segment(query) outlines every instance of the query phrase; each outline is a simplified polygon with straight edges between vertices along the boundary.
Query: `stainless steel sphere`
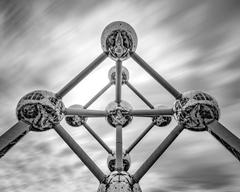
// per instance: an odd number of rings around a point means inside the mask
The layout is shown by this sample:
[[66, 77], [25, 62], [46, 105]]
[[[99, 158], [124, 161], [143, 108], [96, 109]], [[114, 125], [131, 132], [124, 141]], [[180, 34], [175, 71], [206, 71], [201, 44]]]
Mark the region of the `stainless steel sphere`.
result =
[[[153, 120], [154, 125], [160, 127], [166, 126], [170, 124], [172, 119], [172, 116], [168, 115], [161, 115], [153, 117], [152, 122]], [[163, 105], [159, 105], [153, 108], [158, 109], [163, 109], [167, 108], [167, 107]]]
[[177, 100], [176, 101], [174, 105], [175, 116], [179, 123], [183, 124], [187, 129], [195, 131], [203, 131], [207, 129], [207, 125], [214, 121], [214, 120], [218, 120], [220, 115], [220, 110], [216, 100], [211, 96], [208, 94], [201, 91], [188, 91], [182, 95], [182, 98]]
[[[111, 172], [115, 170], [116, 160], [116, 154], [109, 154], [109, 155], [107, 159], [107, 163], [108, 167]], [[130, 167], [131, 163], [131, 159], [129, 154], [123, 154], [123, 169], [124, 171], [128, 171]]]
[[[86, 123], [87, 118], [85, 117], [84, 117], [77, 115], [69, 115], [65, 117], [65, 122], [66, 120], [67, 124], [73, 127], [80, 127], [85, 121]], [[77, 105], [73, 105], [68, 108], [74, 108], [83, 109], [83, 106], [79, 105], [75, 104]]]
[[98, 189], [98, 192], [142, 192], [141, 188], [140, 188], [139, 184], [134, 182], [132, 176], [128, 173], [124, 171], [120, 172], [114, 171], [115, 172], [111, 172], [110, 175], [108, 175], [105, 181], [101, 183]]
[[125, 60], [130, 57], [130, 52], [135, 52], [137, 45], [137, 36], [135, 30], [128, 24], [124, 22], [120, 21], [115, 21], [106, 26], [103, 32], [102, 31], [101, 41], [101, 45], [104, 52], [108, 53], [109, 57], [113, 59], [114, 60]]
[[[108, 73], [109, 80], [115, 84], [116, 82], [116, 68], [115, 66], [111, 68]], [[129, 73], [126, 67], [122, 67], [122, 84], [123, 84], [129, 80]]]
[[106, 109], [107, 113], [107, 115], [106, 119], [111, 126], [116, 127], [117, 125], [121, 125], [122, 127], [126, 127], [132, 120], [133, 117], [128, 113], [132, 110], [132, 109], [131, 105], [125, 101], [122, 100], [120, 104], [118, 104], [114, 101], [107, 105]]
[[44, 131], [53, 128], [53, 126], [57, 124], [62, 120], [64, 115], [63, 116], [64, 105], [62, 101], [60, 99], [56, 98], [55, 94], [51, 92], [42, 90], [37, 90], [32, 92], [31, 92], [21, 98], [17, 106], [16, 112], [18, 120], [21, 120], [26, 122], [32, 125], [31, 130], [36, 131]]

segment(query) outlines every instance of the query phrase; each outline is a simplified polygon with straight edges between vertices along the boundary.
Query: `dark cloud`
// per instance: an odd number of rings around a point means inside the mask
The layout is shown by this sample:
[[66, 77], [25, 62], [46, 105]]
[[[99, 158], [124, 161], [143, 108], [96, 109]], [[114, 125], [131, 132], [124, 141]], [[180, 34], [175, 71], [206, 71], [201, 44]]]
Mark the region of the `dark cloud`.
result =
[[72, 150], [71, 149], [66, 147], [66, 148], [59, 152], [61, 153], [57, 154], [61, 157], [72, 156], [73, 154]]
[[[196, 28], [194, 28], [190, 29], [194, 32], [198, 32], [199, 34], [203, 32], [206, 32], [217, 27], [220, 27], [224, 22], [224, 24], [229, 20], [237, 16], [240, 16], [239, 12], [240, 8], [240, 4], [238, 0], [232, 0], [228, 1], [220, 0], [207, 1], [205, 0], [200, 2], [196, 0], [184, 0], [180, 2], [176, 1], [177, 0], [172, 0], [171, 2], [170, 0], [168, 6], [170, 7], [171, 11], [168, 16], [164, 21], [168, 24], [174, 23], [181, 22], [183, 17], [185, 17], [189, 12], [190, 14], [193, 10], [197, 10], [197, 8], [200, 8], [206, 6], [206, 10], [203, 9], [202, 12], [203, 15], [197, 15], [199, 16], [203, 16], [207, 18], [201, 25]], [[193, 19], [189, 22], [193, 22], [200, 18], [191, 18]], [[190, 25], [191, 27], [191, 23], [189, 23]]]
[[240, 71], [240, 66], [239, 68], [240, 62], [240, 56], [238, 55], [230, 62], [229, 63], [229, 64], [224, 66], [223, 70], [235, 70]]
[[[220, 104], [227, 106], [225, 105], [235, 104], [240, 98], [240, 77], [234, 81], [229, 82], [222, 86], [222, 89], [224, 86], [224, 101], [225, 99], [224, 103], [222, 103]], [[228, 78], [230, 77], [226, 77], [226, 79]]]
[[169, 1], [167, 5], [168, 6], [170, 7], [171, 11], [168, 15], [168, 17], [163, 20], [164, 23], [168, 23], [176, 22], [180, 18], [185, 15], [185, 14], [193, 9], [198, 6], [201, 5], [207, 1], [202, 1], [200, 2], [196, 0], [184, 0], [179, 3], [178, 1], [174, 0], [171, 1]]
[[51, 145], [49, 143], [45, 142], [41, 143], [40, 143], [34, 146], [36, 150], [37, 150], [41, 153], [45, 154], [46, 155], [51, 153], [52, 151]]
[[60, 171], [67, 175], [71, 176], [74, 172], [74, 170], [72, 166], [65, 166], [67, 165], [61, 167], [62, 170]]
[[51, 0], [53, 1], [49, 1], [49, 5], [47, 9], [46, 8], [46, 13], [56, 17], [56, 19], [60, 19], [65, 17], [80, 16], [84, 17], [85, 14], [91, 14], [91, 11], [97, 8], [99, 5], [104, 4], [105, 1], [91, 0], [87, 1], [81, 0]]
[[45, 0], [41, 1], [31, 0], [17, 0], [19, 1], [11, 0], [2, 0], [0, 3], [0, 9], [3, 14], [4, 12], [4, 31], [6, 36], [17, 34], [19, 37], [25, 33], [28, 29], [32, 27], [32, 23], [37, 22], [38, 18], [33, 17], [35, 11], [39, 12], [42, 8], [42, 12], [46, 15], [42, 15], [47, 18], [49, 18], [44, 22], [48, 22], [48, 19], [52, 20], [65, 20], [71, 17], [84, 17], [85, 14], [90, 14], [91, 10], [93, 10], [103, 3], [104, 1], [91, 0], [87, 1], [69, 0]]
[[184, 44], [188, 44], [199, 49], [203, 52], [199, 61], [194, 61], [194, 65], [199, 65], [203, 64], [204, 58], [208, 57], [208, 51], [211, 51], [221, 45], [229, 36], [229, 32], [233, 30], [234, 24], [231, 23], [237, 18], [240, 19], [239, 9], [240, 11], [240, 6], [239, 1], [234, 0], [228, 1], [221, 0], [207, 1], [202, 1], [200, 2], [196, 0], [193, 1], [189, 0], [179, 2], [177, 1], [170, 1], [167, 7], [170, 8], [171, 11], [168, 16], [164, 19], [160, 19], [159, 27], [165, 24], [184, 36], [185, 36], [185, 40], [181, 42]]
[[237, 0], [232, 0], [225, 2], [227, 1], [221, 0], [215, 0], [210, 2], [208, 1], [207, 1], [209, 8], [209, 14], [211, 17], [210, 16], [209, 26], [215, 27], [215, 25], [218, 25], [222, 23], [226, 22], [234, 17], [239, 16], [240, 16], [239, 9], [240, 11], [240, 2]]
[[83, 167], [84, 166], [82, 162], [78, 161], [80, 162], [76, 162], [73, 166], [73, 169], [78, 169]]
[[187, 169], [180, 171], [177, 175], [173, 176], [172, 175], [173, 181], [173, 183], [178, 183], [178, 185], [172, 187], [173, 190], [180, 189], [183, 191], [187, 189], [191, 189], [191, 187], [196, 187], [203, 190], [208, 189], [206, 190], [215, 189], [222, 189], [225, 187], [231, 186], [234, 183], [235, 175], [232, 174], [227, 172], [226, 171], [223, 167], [216, 165], [210, 165], [208, 166], [197, 166], [193, 167], [189, 166]]
[[153, 189], [148, 192], [170, 192], [170, 190], [166, 190], [158, 189]]
[[17, 32], [18, 32], [18, 36], [26, 30], [27, 23], [29, 20], [30, 17], [31, 19], [33, 1], [29, 0], [21, 0], [17, 1], [11, 0], [2, 0], [0, 4], [0, 8], [1, 10], [4, 14], [4, 31], [6, 36], [8, 36]]

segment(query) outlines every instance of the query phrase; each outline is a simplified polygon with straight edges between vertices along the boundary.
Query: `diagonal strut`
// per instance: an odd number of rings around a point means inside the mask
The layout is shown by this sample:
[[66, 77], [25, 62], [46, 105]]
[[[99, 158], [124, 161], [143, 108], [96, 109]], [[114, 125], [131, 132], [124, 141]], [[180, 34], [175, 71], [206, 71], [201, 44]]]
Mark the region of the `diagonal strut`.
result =
[[99, 143], [109, 154], [113, 154], [113, 152], [101, 138], [96, 134], [86, 122], [83, 122], [83, 125], [87, 130]]
[[17, 142], [30, 131], [31, 125], [28, 124], [22, 121], [20, 121], [17, 123], [8, 130], [2, 135], [0, 137], [0, 158], [4, 156]]
[[143, 138], [154, 126], [154, 123], [152, 122], [139, 136], [126, 150], [125, 152], [126, 154], [130, 153], [133, 149]]
[[208, 132], [212, 134], [215, 139], [217, 140], [231, 153], [240, 161], [240, 139], [237, 137], [227, 129], [220, 123], [218, 121], [214, 121], [214, 122], [208, 125]]
[[147, 72], [159, 83], [167, 90], [177, 99], [181, 98], [182, 94], [179, 92], [172, 86], [162, 77], [149, 65], [138, 55], [134, 52], [132, 54], [131, 52], [131, 57]]
[[149, 108], [153, 109], [154, 107], [140, 92], [133, 86], [132, 86], [127, 80], [125, 84], [139, 97]]
[[133, 176], [135, 182], [138, 183], [140, 180], [153, 165], [165, 151], [172, 143], [182, 131], [185, 128], [181, 125], [177, 125], [171, 132], [164, 140], [156, 149], [150, 156], [141, 166], [135, 173]]
[[83, 79], [94, 69], [102, 62], [107, 58], [107, 54], [104, 52], [101, 54], [90, 64], [74, 78], [66, 85], [59, 91], [56, 94], [57, 97], [60, 98], [64, 97], [70, 90], [74, 87]]
[[72, 150], [80, 159], [88, 168], [94, 175], [99, 181], [100, 182], [101, 182], [105, 179], [105, 175], [101, 170], [95, 163], [85, 152], [76, 142], [65, 130], [60, 124], [59, 124], [54, 127], [55, 130], [59, 135]]
[[90, 105], [94, 102], [106, 91], [107, 91], [108, 88], [109, 90], [110, 86], [111, 88], [112, 82], [110, 82], [102, 89], [89, 101], [85, 104], [83, 108], [87, 109]]

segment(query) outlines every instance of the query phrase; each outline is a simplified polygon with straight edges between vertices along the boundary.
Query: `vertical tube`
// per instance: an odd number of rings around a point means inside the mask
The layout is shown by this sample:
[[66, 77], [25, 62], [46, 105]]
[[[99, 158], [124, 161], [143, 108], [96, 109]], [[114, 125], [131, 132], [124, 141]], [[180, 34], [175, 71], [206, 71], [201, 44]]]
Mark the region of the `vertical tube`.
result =
[[101, 90], [87, 103], [85, 104], [83, 108], [87, 109], [90, 105], [98, 99], [108, 88], [111, 88], [109, 87], [113, 84], [111, 82], [109, 83]]
[[95, 176], [99, 181], [100, 182], [101, 182], [105, 179], [105, 175], [104, 174], [100, 169], [94, 162], [85, 152], [76, 142], [64, 129], [60, 124], [54, 127], [55, 130], [59, 135], [66, 143], [72, 150], [80, 159], [88, 168]]
[[209, 133], [211, 133], [215, 138], [216, 139], [231, 153], [240, 161], [240, 139], [237, 137], [227, 129], [220, 123], [218, 121], [214, 121], [214, 122], [208, 125], [208, 129]]
[[123, 170], [123, 159], [122, 144], [122, 127], [121, 125], [117, 125], [116, 128], [116, 170], [119, 171], [119, 172]]
[[126, 82], [126, 85], [140, 98], [148, 107], [149, 105], [149, 108], [153, 109], [154, 107], [143, 95], [139, 92], [128, 82]]
[[112, 150], [111, 150], [101, 138], [89, 127], [87, 123], [84, 122], [83, 125], [87, 130], [99, 143], [109, 154], [113, 154]]
[[119, 104], [121, 101], [121, 95], [122, 79], [122, 61], [118, 60], [116, 62], [116, 102]]
[[133, 176], [134, 180], [134, 181], [138, 183], [140, 180], [153, 165], [159, 158], [170, 145], [182, 131], [185, 128], [181, 125], [177, 125], [172, 131], [164, 140], [151, 155], [142, 165], [136, 172]]
[[100, 55], [90, 64], [82, 71], [73, 79], [59, 91], [56, 94], [56, 95], [58, 98], [62, 98], [64, 96], [74, 87], [83, 79], [94, 69], [102, 62], [107, 58], [107, 54], [105, 53], [103, 53]]
[[181, 98], [182, 94], [179, 92], [173, 87], [162, 77], [149, 65], [139, 56], [135, 53], [133, 52], [131, 55], [131, 56], [133, 59], [134, 60], [147, 72], [159, 83], [167, 90], [177, 99]]
[[153, 121], [142, 133], [143, 134], [139, 135], [139, 137], [127, 148], [126, 153], [130, 153], [132, 150], [142, 139], [151, 129], [154, 125]]

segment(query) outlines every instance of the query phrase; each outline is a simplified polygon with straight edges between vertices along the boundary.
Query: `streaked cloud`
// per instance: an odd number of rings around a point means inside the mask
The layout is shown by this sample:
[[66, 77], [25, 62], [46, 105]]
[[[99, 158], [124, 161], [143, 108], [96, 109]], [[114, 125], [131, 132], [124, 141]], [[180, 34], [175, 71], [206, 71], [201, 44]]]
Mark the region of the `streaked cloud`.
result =
[[[57, 91], [101, 53], [100, 38], [102, 31], [107, 24], [116, 20], [126, 21], [134, 27], [138, 35], [139, 41], [137, 52], [155, 69], [172, 84], [181, 91], [199, 89], [208, 92], [218, 100], [221, 108], [221, 122], [240, 138], [239, 124], [240, 100], [240, 67], [239, 60], [240, 42], [239, 38], [240, 26], [240, 4], [238, 0], [221, 0], [205, 1], [189, 0], [149, 1], [145, 0], [137, 1], [109, 1], [45, 0], [41, 1], [27, 0], [2, 0], [0, 4], [0, 102], [1, 106], [0, 133], [4, 132], [16, 122], [15, 113], [15, 107], [21, 96], [32, 90], [41, 89]], [[174, 143], [156, 163], [143, 179], [140, 184], [144, 191], [157, 192], [180, 191], [203, 192], [238, 192], [240, 188], [239, 162], [207, 133], [196, 133], [185, 130]], [[30, 133], [22, 140], [5, 156], [0, 160], [0, 192], [6, 192], [17, 191], [21, 192], [56, 191], [96, 191], [98, 184], [96, 179], [71, 151], [53, 130], [42, 133]], [[113, 65], [112, 60], [108, 59], [85, 79], [65, 97], [63, 101], [67, 106], [78, 103], [83, 105], [103, 87], [108, 83], [107, 72]], [[130, 71], [130, 82], [154, 104], [164, 104], [171, 107], [174, 101], [172, 97], [134, 62], [131, 58], [122, 64]], [[133, 150], [131, 155], [133, 164], [129, 172], [134, 173], [137, 169], [174, 127], [177, 123], [173, 121], [169, 127], [162, 128], [154, 127], [137, 147]], [[69, 128], [64, 121], [63, 125], [101, 168], [108, 174], [106, 163], [107, 154], [87, 132], [84, 128]], [[96, 120], [88, 118], [88, 123], [104, 140], [113, 150], [115, 145], [115, 130], [103, 119]], [[150, 124], [151, 120], [135, 118], [132, 123], [124, 129], [124, 148], [128, 147], [139, 134]], [[114, 99], [114, 88], [111, 88], [94, 104], [89, 108], [105, 109], [106, 105]], [[123, 93], [123, 99], [129, 101], [133, 107], [138, 109], [147, 107], [124, 86]]]

